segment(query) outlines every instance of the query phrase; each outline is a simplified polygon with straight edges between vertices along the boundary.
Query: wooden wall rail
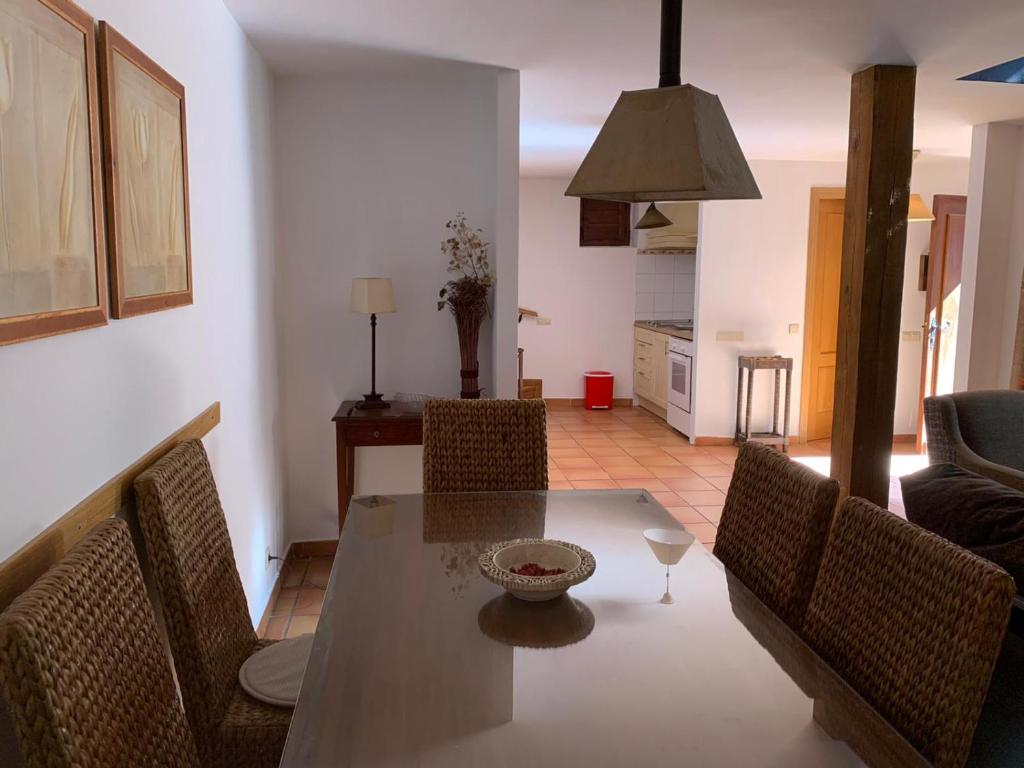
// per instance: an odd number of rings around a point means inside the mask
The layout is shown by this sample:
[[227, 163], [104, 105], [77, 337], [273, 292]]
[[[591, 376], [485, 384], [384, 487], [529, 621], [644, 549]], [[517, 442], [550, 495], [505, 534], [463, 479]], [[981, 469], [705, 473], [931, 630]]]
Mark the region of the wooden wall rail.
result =
[[133, 482], [138, 475], [184, 440], [202, 438], [220, 423], [220, 402], [215, 402], [198, 416], [152, 449], [137, 461], [114, 477], [60, 518], [0, 565], [0, 611], [6, 608], [11, 602], [60, 559], [98, 523], [121, 512], [133, 502]]

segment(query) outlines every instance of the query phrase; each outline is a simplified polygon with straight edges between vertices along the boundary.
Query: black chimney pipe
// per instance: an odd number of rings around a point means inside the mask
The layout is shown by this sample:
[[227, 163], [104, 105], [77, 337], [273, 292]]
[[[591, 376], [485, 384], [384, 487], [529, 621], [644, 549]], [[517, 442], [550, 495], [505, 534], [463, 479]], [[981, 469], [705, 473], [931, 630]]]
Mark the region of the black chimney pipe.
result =
[[662, 0], [661, 9], [661, 37], [660, 60], [660, 74], [659, 87], [681, 86], [680, 72], [681, 68], [682, 4], [682, 0]]

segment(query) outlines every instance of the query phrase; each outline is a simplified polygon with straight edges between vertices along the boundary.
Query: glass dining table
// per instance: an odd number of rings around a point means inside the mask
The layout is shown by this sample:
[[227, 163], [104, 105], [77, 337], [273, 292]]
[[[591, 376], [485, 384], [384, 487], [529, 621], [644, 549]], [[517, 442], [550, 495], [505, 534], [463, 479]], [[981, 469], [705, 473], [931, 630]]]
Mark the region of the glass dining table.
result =
[[[282, 762], [284, 767], [569, 768], [576, 766], [697, 766], [701, 768], [757, 766], [927, 765], [925, 760], [826, 666], [700, 543], [693, 540], [675, 566], [661, 563], [643, 536], [646, 529], [683, 529], [647, 492], [622, 490], [377, 496], [353, 499], [344, 528]], [[594, 553], [597, 565], [592, 577], [550, 603], [524, 603], [482, 576], [477, 557], [494, 543], [519, 538], [551, 538], [574, 543]]]

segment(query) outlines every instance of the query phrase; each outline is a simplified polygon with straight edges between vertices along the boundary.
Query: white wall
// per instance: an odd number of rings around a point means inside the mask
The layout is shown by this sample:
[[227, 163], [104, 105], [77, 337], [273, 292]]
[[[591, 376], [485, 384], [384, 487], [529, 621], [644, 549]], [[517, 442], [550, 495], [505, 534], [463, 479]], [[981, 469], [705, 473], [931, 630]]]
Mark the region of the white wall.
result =
[[0, 559], [5, 558], [66, 511], [213, 402], [222, 400], [223, 422], [207, 441], [253, 616], [261, 615], [275, 575], [265, 564], [265, 547], [278, 551], [281, 541], [281, 484], [275, 445], [278, 394], [274, 339], [272, 263], [271, 82], [263, 64], [221, 2], [186, 0], [173, 4], [132, 0], [84, 0], [83, 7], [98, 19], [106, 19], [184, 84], [187, 100], [195, 305], [124, 320], [111, 320], [107, 327], [0, 348], [0, 487], [3, 491], [0, 525]]
[[[519, 100], [515, 74], [483, 67], [426, 60], [407, 60], [375, 69], [283, 77], [277, 81], [276, 156], [278, 172], [278, 312], [281, 330], [288, 537], [295, 540], [328, 538], [338, 535], [334, 431], [331, 419], [342, 400], [360, 397], [369, 387], [370, 342], [368, 318], [349, 312], [350, 279], [359, 276], [393, 277], [398, 313], [378, 318], [377, 389], [390, 396], [397, 391], [449, 396], [458, 395], [460, 361], [454, 320], [448, 311], [437, 312], [438, 291], [449, 277], [440, 249], [447, 221], [460, 211], [494, 243], [499, 289], [497, 310], [505, 316], [516, 301], [514, 220], [497, 206], [515, 198], [517, 142], [513, 134], [517, 110], [508, 100]], [[421, 486], [419, 448], [359, 450], [356, 493], [415, 491]], [[480, 348], [481, 385], [494, 395], [494, 360], [514, 372], [515, 340], [504, 326], [499, 348], [492, 347], [493, 322], [485, 323]]]
[[0, 348], [0, 560], [7, 557], [61, 515], [216, 400], [222, 401], [223, 421], [206, 439], [252, 616], [258, 620], [266, 604], [276, 572], [266, 566], [265, 548], [280, 552], [282, 497], [276, 434], [279, 425], [277, 371], [274, 345], [271, 138], [272, 85], [265, 67], [223, 5], [209, 0], [78, 0], [89, 13], [112, 24], [183, 83], [187, 93], [192, 239], [195, 305], [125, 320], [112, 320], [106, 327]]
[[[696, 433], [700, 436], [730, 436], [734, 432], [737, 382], [736, 359], [739, 354], [776, 354], [795, 358], [791, 416], [791, 435], [799, 433], [800, 380], [803, 344], [810, 191], [813, 186], [845, 186], [845, 163], [773, 161], [750, 161], [764, 199], [760, 201], [717, 201], [702, 204], [697, 283]], [[915, 433], [920, 367], [920, 341], [901, 342], [894, 428], [897, 435]], [[915, 164], [912, 188], [929, 202], [934, 193], [963, 194], [966, 188], [967, 160], [934, 160], [922, 159]], [[907, 331], [920, 331], [924, 304], [923, 294], [916, 290], [919, 254], [928, 247], [929, 225], [912, 223], [909, 227], [902, 327]], [[756, 390], [755, 429], [763, 429], [771, 414], [770, 373], [760, 373], [762, 386]], [[721, 331], [743, 331], [743, 342], [718, 342], [715, 335]], [[788, 325], [799, 324], [799, 333], [789, 334]]]
[[521, 178], [519, 202], [520, 214], [519, 303], [551, 319], [551, 325], [539, 325], [528, 317], [519, 325], [519, 346], [524, 347], [524, 376], [542, 379], [545, 398], [579, 398], [583, 396], [583, 372], [599, 368], [615, 374], [615, 397], [632, 397], [633, 337], [636, 252], [632, 247], [579, 247], [579, 200], [563, 196], [569, 179]]
[[494, 291], [493, 372], [493, 395], [500, 398], [514, 398], [518, 396], [518, 374], [519, 218], [519, 101], [520, 75], [518, 71], [502, 70], [497, 72], [495, 159], [496, 164], [495, 217], [494, 231], [496, 283]]
[[1010, 384], [1024, 261], [1024, 129], [1011, 123], [991, 123], [974, 127], [970, 171], [970, 188], [966, 218], [960, 331], [957, 339], [956, 390], [1006, 388]]

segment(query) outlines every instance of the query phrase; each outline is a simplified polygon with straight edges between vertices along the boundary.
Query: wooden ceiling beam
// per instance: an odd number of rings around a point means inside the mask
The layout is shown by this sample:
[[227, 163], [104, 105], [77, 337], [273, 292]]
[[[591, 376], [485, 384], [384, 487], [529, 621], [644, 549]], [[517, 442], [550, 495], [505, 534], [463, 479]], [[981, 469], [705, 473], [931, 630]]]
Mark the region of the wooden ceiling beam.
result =
[[893, 431], [912, 154], [916, 67], [876, 65], [852, 75], [850, 125], [832, 445], [831, 475], [840, 481], [844, 495], [859, 495], [887, 508]]

